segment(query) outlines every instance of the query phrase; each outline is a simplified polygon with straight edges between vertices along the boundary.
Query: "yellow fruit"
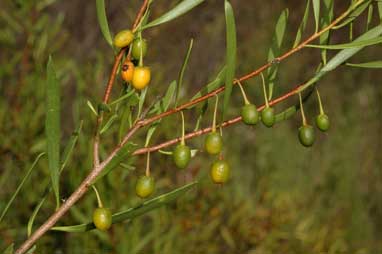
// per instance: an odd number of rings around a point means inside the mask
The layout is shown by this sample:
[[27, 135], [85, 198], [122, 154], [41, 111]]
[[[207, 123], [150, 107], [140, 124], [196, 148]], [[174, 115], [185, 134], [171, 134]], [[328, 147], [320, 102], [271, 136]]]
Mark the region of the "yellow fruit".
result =
[[129, 45], [133, 40], [134, 39], [134, 35], [132, 31], [130, 30], [121, 30], [114, 38], [114, 45], [119, 48], [123, 48]]
[[132, 81], [134, 72], [134, 64], [130, 61], [125, 61], [123, 65], [122, 66], [121, 75], [123, 80], [127, 82], [128, 82]]
[[151, 79], [151, 73], [149, 68], [147, 67], [136, 67], [133, 74], [132, 80], [132, 84], [135, 89], [141, 90], [145, 88], [149, 83]]

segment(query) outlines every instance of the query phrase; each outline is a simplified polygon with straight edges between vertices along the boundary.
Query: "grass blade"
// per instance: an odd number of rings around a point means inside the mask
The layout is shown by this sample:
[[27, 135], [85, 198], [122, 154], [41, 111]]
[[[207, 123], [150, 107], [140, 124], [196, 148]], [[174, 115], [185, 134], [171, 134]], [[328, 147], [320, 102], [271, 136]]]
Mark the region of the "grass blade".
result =
[[[271, 48], [269, 49], [268, 56], [268, 61], [270, 62], [275, 58], [281, 54], [281, 49], [286, 29], [289, 13], [288, 9], [284, 9], [280, 15], [276, 24], [274, 34], [272, 39]], [[278, 66], [276, 63], [269, 68], [267, 72], [267, 76], [269, 87], [269, 99], [270, 101], [273, 96], [273, 92], [275, 83], [277, 78]]]
[[236, 63], [236, 46], [237, 48], [235, 18], [233, 10], [231, 4], [226, 0], [225, 1], [225, 5], [226, 31], [226, 69], [224, 99], [222, 115], [222, 119], [224, 119], [224, 116], [229, 106], [229, 101], [232, 93], [233, 81], [235, 75]]
[[169, 11], [153, 21], [150, 22], [141, 28], [143, 29], [141, 30], [146, 29], [152, 27], [157, 26], [170, 21], [186, 13], [195, 7], [203, 2], [205, 0], [183, 0], [183, 1], [179, 3], [179, 4]]
[[[198, 182], [193, 182], [172, 191], [149, 200], [144, 202], [140, 205], [112, 215], [112, 220], [113, 224], [137, 217], [142, 215], [159, 207], [172, 202], [198, 184]], [[69, 232], [85, 232], [91, 230], [95, 228], [94, 224], [92, 222], [88, 223], [70, 226], [60, 226], [54, 227], [50, 230]]]
[[34, 162], [33, 162], [31, 166], [26, 173], [21, 182], [14, 193], [13, 194], [11, 198], [6, 205], [1, 214], [0, 219], [0, 224], [1, 222], [8, 210], [11, 205], [20, 191], [26, 181], [29, 177], [38, 162], [45, 153], [40, 153], [36, 158]]
[[310, 6], [311, 0], [307, 0], [306, 7], [304, 13], [303, 18], [298, 29], [293, 47], [294, 49], [301, 41], [303, 32], [305, 31], [306, 26], [309, 15]]
[[97, 17], [100, 28], [103, 35], [108, 44], [113, 48], [113, 46], [112, 37], [110, 32], [106, 15], [105, 6], [105, 4], [104, 0], [96, 0], [96, 5]]
[[185, 70], [188, 64], [189, 59], [193, 46], [193, 39], [191, 39], [190, 42], [187, 53], [186, 53], [181, 70], [179, 76], [178, 83], [175, 100], [175, 108], [177, 105], [178, 99], [180, 91], [182, 87], [183, 82], [183, 78]]
[[45, 129], [47, 141], [47, 150], [49, 169], [51, 177], [52, 186], [55, 194], [56, 200], [56, 206], [59, 207], [59, 181], [60, 159], [60, 92], [59, 83], [56, 74], [52, 59], [53, 58], [49, 57], [47, 68], [46, 101], [46, 116]]
[[354, 64], [356, 63], [347, 63], [346, 65], [351, 67], [368, 68], [382, 68], [382, 61], [371, 61], [373, 62], [360, 63]]

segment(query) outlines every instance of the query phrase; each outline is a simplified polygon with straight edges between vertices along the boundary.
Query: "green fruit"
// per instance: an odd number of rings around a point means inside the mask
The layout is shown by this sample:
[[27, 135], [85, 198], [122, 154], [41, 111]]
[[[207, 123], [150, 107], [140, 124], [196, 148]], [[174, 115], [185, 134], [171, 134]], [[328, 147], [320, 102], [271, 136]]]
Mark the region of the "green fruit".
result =
[[256, 125], [259, 119], [259, 114], [255, 105], [251, 104], [247, 104], [242, 107], [241, 112], [242, 120], [245, 124], [250, 125]]
[[137, 196], [142, 197], [140, 198], [145, 198], [149, 196], [154, 192], [155, 186], [155, 182], [153, 177], [147, 176], [140, 176], [138, 180], [135, 187], [136, 192]]
[[317, 127], [322, 131], [325, 132], [329, 129], [330, 125], [330, 122], [328, 116], [325, 114], [321, 114], [316, 117], [316, 123]]
[[135, 59], [140, 59], [142, 52], [142, 57], [144, 57], [146, 55], [147, 51], [147, 44], [146, 40], [142, 39], [135, 39], [132, 45], [132, 57]]
[[229, 178], [230, 174], [230, 167], [226, 161], [222, 160], [218, 160], [214, 162], [211, 167], [210, 174], [212, 181], [215, 183], [221, 184], [227, 182]]
[[183, 169], [187, 167], [191, 158], [191, 151], [189, 147], [185, 145], [179, 144], [175, 149], [173, 152], [173, 159], [175, 164], [179, 169]]
[[270, 107], [267, 107], [263, 109], [261, 113], [261, 119], [263, 123], [266, 127], [272, 127], [274, 125], [275, 121], [274, 109]]
[[222, 138], [220, 134], [216, 132], [212, 132], [208, 134], [205, 140], [205, 149], [208, 153], [213, 155], [218, 154], [221, 152], [223, 144], [223, 142]]
[[312, 146], [315, 140], [315, 134], [314, 129], [312, 126], [308, 125], [304, 125], [299, 128], [298, 136], [300, 142], [303, 146], [308, 147]]
[[113, 42], [115, 46], [119, 48], [123, 48], [127, 46], [133, 41], [134, 37], [134, 35], [132, 31], [130, 30], [123, 30], [118, 33], [117, 34], [114, 38], [114, 42]]
[[109, 229], [112, 223], [112, 215], [110, 210], [106, 208], [97, 208], [93, 213], [93, 222], [97, 229], [104, 231], [105, 231]]

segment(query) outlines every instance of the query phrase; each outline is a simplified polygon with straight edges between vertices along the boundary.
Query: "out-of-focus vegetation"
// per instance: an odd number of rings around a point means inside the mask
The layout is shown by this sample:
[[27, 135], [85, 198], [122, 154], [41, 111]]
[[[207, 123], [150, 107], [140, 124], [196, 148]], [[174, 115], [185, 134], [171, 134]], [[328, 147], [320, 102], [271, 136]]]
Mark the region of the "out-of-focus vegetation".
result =
[[[270, 129], [260, 126], [250, 128], [241, 124], [224, 130], [225, 146], [225, 158], [231, 163], [233, 174], [231, 181], [222, 187], [210, 183], [208, 172], [212, 159], [202, 153], [195, 157], [186, 171], [177, 170], [168, 156], [157, 153], [152, 155], [152, 173], [157, 179], [157, 194], [170, 190], [194, 179], [200, 179], [200, 185], [173, 204], [128, 222], [114, 225], [108, 233], [96, 231], [78, 234], [50, 232], [38, 242], [37, 253], [249, 253], [253, 254], [280, 253], [382, 253], [382, 76], [380, 70], [363, 70], [347, 67], [341, 67], [325, 77], [319, 84], [326, 111], [331, 118], [332, 126], [327, 134], [321, 135], [312, 149], [306, 149], [297, 142], [297, 130], [301, 123], [299, 115]], [[53, 55], [61, 86], [63, 143], [67, 141], [72, 131], [84, 119], [84, 125], [74, 154], [61, 178], [61, 197], [69, 196], [91, 168], [91, 143], [95, 120], [94, 116], [86, 105], [88, 99], [94, 104], [99, 103], [113, 60], [113, 53], [104, 40], [98, 27], [94, 1], [4, 0], [0, 5], [0, 211], [4, 207], [38, 153], [45, 151], [44, 118], [45, 88], [45, 67], [49, 54]], [[190, 38], [194, 38], [194, 48], [185, 77], [181, 100], [185, 101], [205, 84], [221, 67], [225, 52], [225, 22], [222, 1], [210, 0], [198, 7], [189, 14], [163, 26], [143, 32], [149, 43], [149, 52], [144, 62], [152, 67], [153, 79], [149, 94], [151, 99], [164, 92], [171, 80], [176, 79]], [[238, 75], [245, 74], [266, 62], [268, 48], [277, 17], [284, 8], [289, 8], [289, 21], [284, 49], [291, 48], [304, 8], [300, 1], [231, 1], [235, 10], [238, 36]], [[13, 242], [19, 243], [26, 238], [26, 224], [50, 180], [46, 157], [39, 162], [0, 225], [0, 251]], [[136, 169], [117, 168], [97, 185], [105, 204], [115, 212], [133, 206], [141, 201], [134, 195], [134, 181], [144, 172], [145, 160], [144, 156], [135, 158]], [[277, 85], [276, 96], [311, 77], [320, 58], [319, 50], [305, 49], [280, 65], [280, 77]], [[131, 25], [141, 1], [107, 1], [107, 13], [111, 29], [114, 33]], [[96, 205], [95, 195], [89, 192], [58, 224], [67, 225], [88, 222]], [[153, 143], [173, 138], [175, 133], [180, 135], [178, 114], [162, 121], [161, 130], [154, 137]], [[245, 85], [248, 95], [255, 104], [263, 104], [260, 81], [257, 77]], [[35, 224], [41, 224], [56, 208], [52, 193], [38, 215]], [[382, 51], [379, 45], [365, 50], [354, 59], [356, 63], [382, 56]], [[157, 16], [173, 5], [176, 1], [155, 1], [151, 16]], [[311, 123], [318, 112], [317, 100], [313, 97], [304, 107]], [[234, 89], [235, 97], [228, 115], [237, 115], [242, 104], [239, 90]], [[118, 142], [113, 136], [102, 138], [102, 157]], [[344, 29], [335, 32], [331, 40], [338, 43], [347, 41], [349, 31]], [[364, 31], [367, 18], [364, 14], [354, 28], [355, 34]], [[336, 1], [336, 14], [346, 8], [348, 1]], [[193, 147], [202, 147], [203, 137], [188, 142]], [[305, 36], [314, 32], [314, 21], [311, 16]], [[195, 126], [191, 116], [186, 114], [189, 131]], [[275, 108], [279, 109], [296, 102], [295, 98]], [[145, 138], [142, 134], [133, 141], [141, 145]], [[211, 117], [207, 116], [201, 125], [211, 125]], [[120, 90], [121, 81], [117, 80], [115, 94]]]

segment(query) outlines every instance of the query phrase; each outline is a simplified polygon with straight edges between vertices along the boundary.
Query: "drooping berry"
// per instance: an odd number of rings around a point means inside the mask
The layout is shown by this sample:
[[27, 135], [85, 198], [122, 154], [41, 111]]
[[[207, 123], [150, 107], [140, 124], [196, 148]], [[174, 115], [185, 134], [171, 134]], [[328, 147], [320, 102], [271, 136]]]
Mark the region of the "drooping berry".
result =
[[259, 114], [255, 105], [251, 104], [247, 104], [242, 107], [241, 112], [242, 120], [245, 124], [250, 125], [256, 125], [259, 119]]
[[142, 176], [137, 180], [135, 188], [137, 196], [142, 197], [140, 198], [145, 198], [149, 196], [154, 192], [155, 188], [155, 181], [153, 177], [149, 176]]
[[230, 176], [230, 167], [228, 163], [224, 160], [216, 160], [212, 165], [210, 171], [210, 175], [213, 182], [218, 184], [222, 184], [228, 181], [228, 180]]
[[132, 51], [131, 53], [133, 58], [139, 60], [142, 53], [142, 57], [144, 57], [146, 55], [147, 51], [147, 44], [146, 40], [142, 39], [135, 39], [132, 45]]
[[306, 147], [309, 147], [313, 145], [315, 140], [315, 134], [314, 129], [312, 126], [308, 125], [304, 125], [300, 127], [298, 133], [299, 140], [302, 145]]
[[223, 144], [223, 140], [221, 135], [219, 133], [215, 132], [212, 132], [208, 134], [205, 140], [205, 149], [209, 154], [214, 155], [218, 154], [221, 152]]
[[174, 149], [173, 154], [173, 160], [175, 164], [179, 169], [183, 169], [187, 167], [191, 158], [191, 151], [189, 147], [185, 145], [180, 144]]
[[102, 207], [95, 209], [93, 213], [93, 222], [97, 229], [104, 231], [108, 230], [110, 227], [112, 223], [112, 216], [111, 211], [107, 208]]
[[147, 67], [136, 67], [134, 70], [134, 71], [132, 79], [132, 84], [135, 89], [140, 90], [144, 89], [149, 83], [151, 79], [151, 72], [149, 68]]
[[264, 125], [269, 128], [273, 126], [275, 122], [275, 118], [274, 109], [270, 107], [265, 107], [261, 113], [261, 119]]
[[316, 124], [319, 129], [324, 132], [326, 132], [330, 127], [330, 122], [328, 116], [325, 114], [321, 114], [316, 117]]

